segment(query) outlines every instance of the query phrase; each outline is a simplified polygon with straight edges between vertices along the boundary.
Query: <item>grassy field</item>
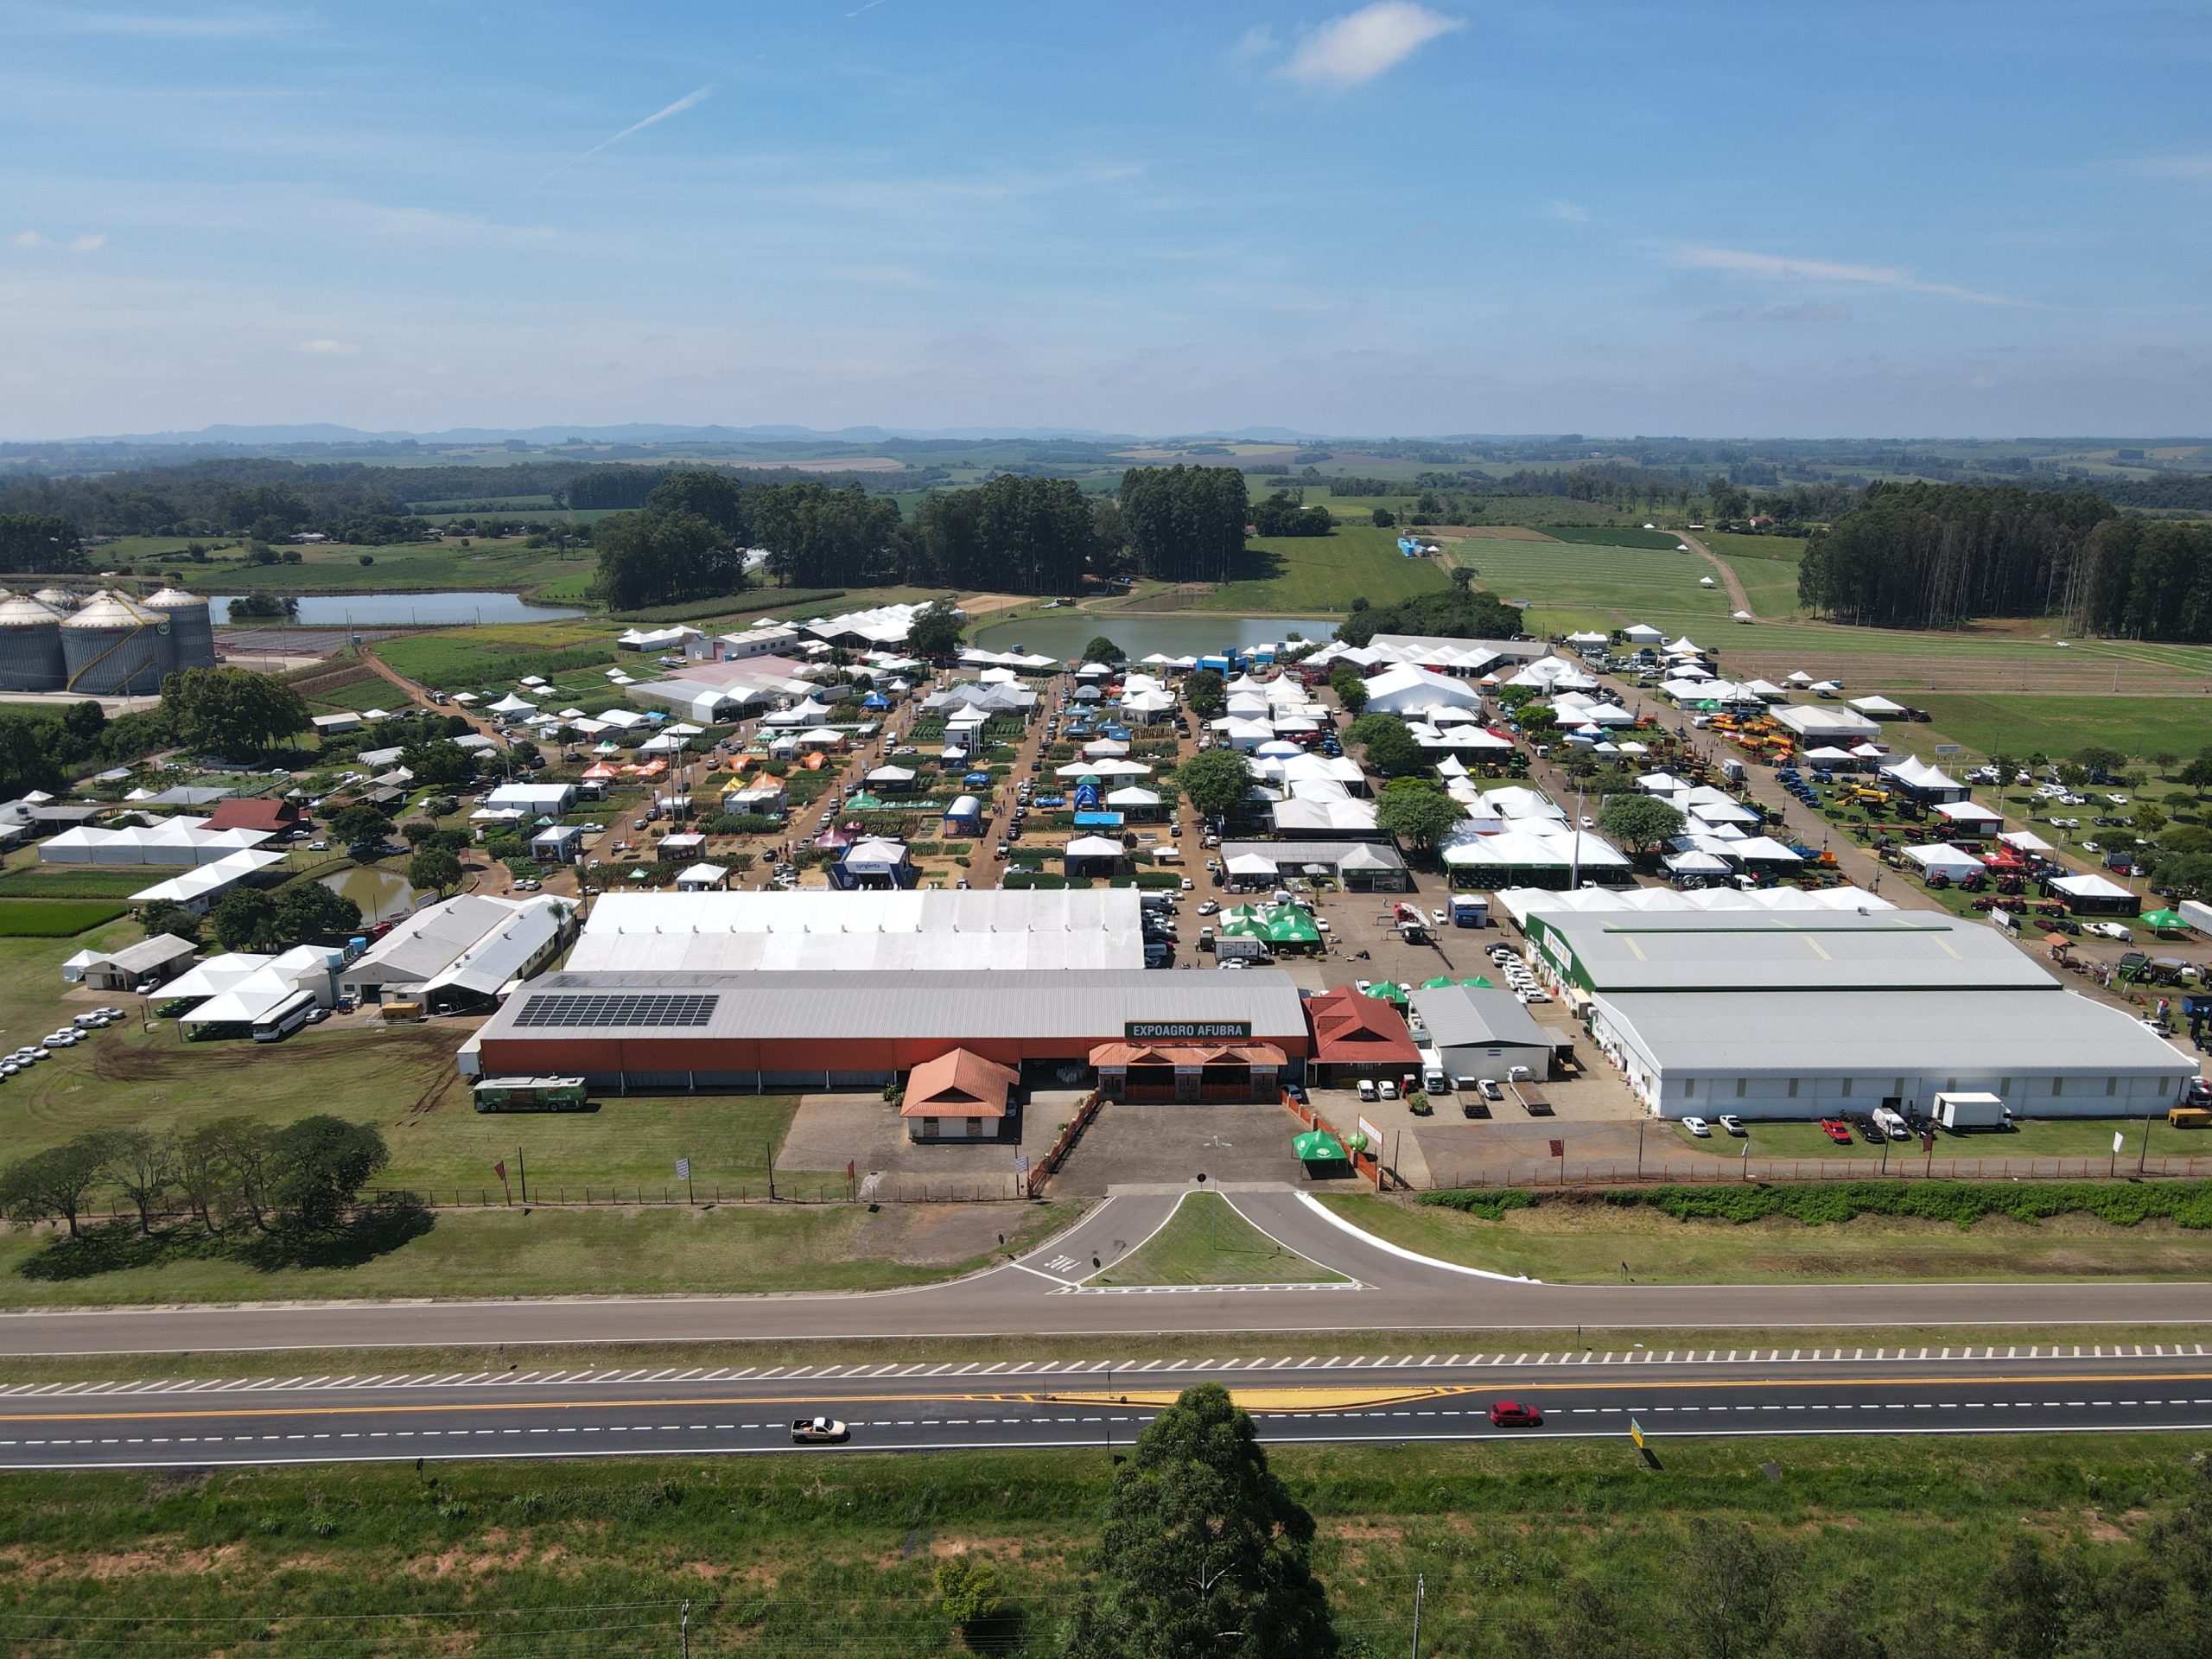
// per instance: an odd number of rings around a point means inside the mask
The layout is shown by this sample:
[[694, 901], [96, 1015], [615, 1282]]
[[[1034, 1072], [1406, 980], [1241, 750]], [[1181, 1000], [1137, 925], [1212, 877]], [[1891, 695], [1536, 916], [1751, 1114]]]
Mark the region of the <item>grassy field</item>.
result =
[[1551, 1203], [1488, 1220], [1443, 1208], [1364, 1198], [1325, 1198], [1336, 1213], [1393, 1243], [1446, 1261], [1552, 1281], [1721, 1283], [2087, 1279], [2103, 1277], [2197, 1279], [2203, 1275], [2206, 1236], [2161, 1222], [2120, 1227], [2080, 1217], [2056, 1217], [2033, 1226], [1993, 1217], [1965, 1230], [1948, 1223], [1869, 1217], [1813, 1228], [1777, 1217], [1745, 1224], [1676, 1220], [1655, 1211]]
[[35, 850], [29, 849], [12, 857], [0, 874], [0, 898], [23, 899], [43, 898], [104, 899], [124, 898], [175, 873], [168, 867], [104, 868], [39, 864]]
[[2063, 757], [2088, 744], [2106, 744], [2137, 758], [2160, 753], [2192, 756], [2212, 738], [2212, 700], [2199, 692], [2194, 696], [2152, 696], [2103, 694], [1971, 696], [1934, 693], [1919, 700], [1940, 733], [1979, 756], [1996, 753], [2023, 756], [2034, 751]]
[[1700, 644], [1731, 645], [1733, 639], [1707, 639], [1730, 629], [1726, 590], [1701, 588], [1699, 578], [1714, 574], [1709, 563], [1689, 552], [1629, 548], [1605, 544], [1484, 537], [1446, 543], [1452, 562], [1476, 570], [1476, 584], [1511, 602], [1529, 605], [1530, 632], [1541, 634], [1595, 625], [1611, 628], [1646, 620], [1674, 635], [1689, 630]]
[[[995, 1560], [1014, 1613], [997, 1652], [1048, 1653], [1096, 1540], [1114, 1468], [1104, 1446], [1085, 1451], [516, 1462], [387, 1463], [194, 1472], [11, 1473], [0, 1478], [0, 1612], [24, 1651], [137, 1650], [190, 1656], [265, 1649], [329, 1656], [675, 1655], [686, 1602], [691, 1654], [906, 1656], [963, 1651], [936, 1603], [933, 1573], [944, 1557], [974, 1551]], [[1897, 1437], [1661, 1440], [1663, 1474], [1644, 1470], [1622, 1442], [1568, 1440], [1457, 1445], [1303, 1445], [1271, 1447], [1268, 1463], [1317, 1522], [1312, 1561], [1352, 1652], [1408, 1652], [1419, 1574], [1423, 1653], [1453, 1659], [1592, 1651], [1557, 1628], [1592, 1590], [1622, 1611], [1621, 1652], [1685, 1654], [1686, 1605], [1707, 1586], [1693, 1527], [1743, 1528], [1777, 1554], [1766, 1568], [1789, 1604], [1843, 1599], [1887, 1647], [1780, 1646], [1775, 1651], [1926, 1654], [1916, 1630], [1974, 1652], [1948, 1624], [1974, 1606], [1994, 1564], [2024, 1536], [2082, 1551], [2092, 1578], [2122, 1570], [2147, 1550], [2152, 1529], [2191, 1491], [2193, 1439], [2181, 1435], [2115, 1434], [1990, 1439]]]
[[1742, 583], [1756, 615], [1771, 620], [1802, 615], [1797, 597], [1798, 572], [1806, 544], [1802, 538], [1705, 532], [1698, 539], [1729, 566]]
[[443, 629], [381, 641], [372, 647], [377, 655], [398, 672], [418, 683], [441, 689], [468, 689], [495, 684], [505, 685], [530, 672], [543, 675], [591, 664], [612, 664], [619, 654], [606, 625], [575, 620]]
[[56, 938], [72, 937], [128, 914], [127, 906], [61, 899], [0, 899], [0, 938]]
[[595, 568], [596, 554], [588, 550], [562, 551], [526, 547], [521, 541], [475, 542], [469, 548], [446, 542], [370, 546], [334, 545], [300, 548], [301, 563], [249, 565], [232, 547], [201, 563], [181, 556], [188, 538], [125, 538], [104, 550], [118, 562], [181, 571], [194, 591], [226, 593], [264, 589], [304, 594], [449, 589], [498, 589], [531, 591]]
[[1681, 544], [1681, 538], [1673, 532], [1626, 525], [1586, 526], [1551, 526], [1545, 532], [1554, 540], [1567, 543], [1613, 546], [1644, 550], [1675, 551]]
[[1448, 575], [1438, 560], [1406, 558], [1395, 547], [1397, 531], [1350, 524], [1325, 537], [1253, 538], [1248, 544], [1248, 559], [1269, 573], [1222, 584], [1198, 602], [1197, 608], [1260, 614], [1306, 615], [1347, 613], [1354, 597], [1363, 597], [1377, 607], [1448, 586]]
[[1166, 1224], [1137, 1249], [1097, 1276], [1097, 1283], [1112, 1286], [1218, 1284], [1293, 1284], [1341, 1282], [1343, 1276], [1280, 1244], [1254, 1226], [1216, 1193], [1193, 1192], [1182, 1199]]
[[353, 1298], [778, 1293], [878, 1289], [929, 1282], [987, 1263], [1002, 1230], [1011, 1248], [1027, 1247], [1068, 1218], [1052, 1205], [890, 1206], [873, 1216], [865, 1205], [683, 1206], [587, 1210], [538, 1206], [410, 1213], [385, 1226], [372, 1222], [296, 1252], [279, 1241], [252, 1239], [204, 1246], [184, 1229], [158, 1249], [140, 1245], [129, 1222], [116, 1224], [77, 1246], [57, 1245], [50, 1230], [0, 1232], [0, 1306], [26, 1306]]

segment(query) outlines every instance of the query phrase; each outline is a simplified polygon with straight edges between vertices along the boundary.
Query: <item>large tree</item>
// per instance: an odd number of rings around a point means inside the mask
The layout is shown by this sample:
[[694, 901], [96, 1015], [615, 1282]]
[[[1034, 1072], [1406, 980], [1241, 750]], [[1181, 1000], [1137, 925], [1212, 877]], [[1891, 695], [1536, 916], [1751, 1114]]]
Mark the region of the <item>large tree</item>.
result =
[[1225, 680], [1217, 670], [1203, 669], [1189, 674], [1182, 687], [1182, 701], [1192, 715], [1201, 718], [1210, 717], [1218, 713], [1226, 704]]
[[163, 1210], [177, 1180], [178, 1147], [174, 1136], [135, 1127], [115, 1132], [108, 1147], [104, 1171], [131, 1201], [137, 1212], [141, 1235], [150, 1235], [152, 1217]]
[[1365, 713], [1351, 722], [1346, 734], [1362, 748], [1368, 769], [1385, 777], [1401, 777], [1418, 772], [1427, 765], [1427, 756], [1402, 719], [1383, 713]]
[[0, 1213], [20, 1224], [59, 1217], [65, 1221], [71, 1239], [80, 1238], [79, 1218], [90, 1192], [105, 1176], [113, 1142], [108, 1135], [94, 1132], [23, 1158], [0, 1171]]
[[1424, 852], [1431, 850], [1465, 816], [1459, 803], [1442, 789], [1424, 779], [1401, 777], [1382, 789], [1376, 804], [1376, 820], [1382, 828], [1411, 842]]
[[1092, 638], [1084, 647], [1082, 660], [1087, 663], [1096, 663], [1109, 666], [1121, 664], [1127, 661], [1127, 655], [1123, 649], [1111, 639], [1102, 634]]
[[335, 1228], [359, 1198], [361, 1188], [390, 1161], [387, 1146], [376, 1128], [327, 1115], [317, 1115], [295, 1121], [270, 1136], [270, 1160], [275, 1174], [270, 1188], [273, 1204], [288, 1226], [304, 1231], [327, 1231]]
[[464, 876], [463, 867], [453, 853], [436, 847], [428, 847], [413, 855], [407, 868], [407, 879], [412, 886], [442, 894], [459, 886]]
[[732, 538], [697, 512], [688, 511], [615, 515], [601, 522], [594, 532], [599, 563], [593, 595], [613, 610], [631, 610], [737, 593], [745, 584], [743, 553]]
[[297, 691], [270, 676], [235, 668], [215, 667], [181, 671], [164, 678], [161, 694], [161, 710], [177, 741], [188, 748], [226, 755], [262, 750], [310, 726], [310, 715]]
[[906, 644], [907, 651], [931, 661], [951, 657], [962, 645], [964, 620], [956, 606], [948, 599], [934, 602], [916, 615], [909, 628]]
[[1229, 747], [1202, 752], [1182, 763], [1176, 772], [1176, 782], [1196, 812], [1207, 818], [1225, 818], [1236, 810], [1250, 786], [1253, 775], [1246, 756]]
[[1638, 851], [1649, 850], [1682, 833], [1686, 821], [1683, 813], [1670, 804], [1652, 796], [1632, 793], [1611, 794], [1601, 805], [1596, 819], [1598, 830], [1609, 839]]
[[267, 893], [255, 888], [240, 887], [215, 903], [208, 913], [208, 920], [217, 941], [226, 952], [271, 952], [282, 948], [285, 942], [275, 904]]
[[1249, 1416], [1216, 1383], [1189, 1389], [1145, 1429], [1116, 1476], [1092, 1580], [1077, 1600], [1066, 1649], [1071, 1659], [1325, 1659], [1340, 1650], [1323, 1587], [1310, 1571], [1313, 1519], [1269, 1468]]
[[276, 925], [289, 944], [338, 938], [353, 933], [361, 924], [362, 913], [357, 902], [340, 892], [315, 881], [296, 881], [279, 891], [275, 902]]

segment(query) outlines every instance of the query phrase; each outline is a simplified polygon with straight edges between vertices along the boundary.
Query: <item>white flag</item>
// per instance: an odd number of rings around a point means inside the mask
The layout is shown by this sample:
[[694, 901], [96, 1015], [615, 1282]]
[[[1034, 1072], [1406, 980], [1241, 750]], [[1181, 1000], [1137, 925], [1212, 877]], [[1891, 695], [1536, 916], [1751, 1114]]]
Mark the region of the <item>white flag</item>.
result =
[[2115, 1156], [2124, 1149], [2124, 1132], [2116, 1130], [2113, 1135], [2113, 1151]]
[[678, 1159], [676, 1163], [676, 1173], [679, 1179], [689, 1179], [690, 1175], [690, 1160], [686, 1157]]

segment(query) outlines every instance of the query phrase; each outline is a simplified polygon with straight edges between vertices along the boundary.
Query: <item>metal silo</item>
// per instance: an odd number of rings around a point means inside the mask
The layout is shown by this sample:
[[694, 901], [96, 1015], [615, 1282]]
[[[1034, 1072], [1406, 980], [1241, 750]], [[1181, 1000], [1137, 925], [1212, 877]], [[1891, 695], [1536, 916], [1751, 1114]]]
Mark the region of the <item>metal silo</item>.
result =
[[166, 587], [142, 601], [146, 609], [168, 615], [171, 625], [168, 640], [169, 669], [175, 670], [213, 667], [216, 662], [209, 606], [207, 597]]
[[67, 674], [67, 690], [90, 696], [149, 696], [157, 694], [168, 663], [170, 620], [166, 614], [146, 608], [111, 591], [100, 590], [89, 596], [81, 607], [60, 623]]
[[36, 591], [32, 596], [41, 603], [59, 614], [65, 614], [75, 609], [79, 599], [74, 593], [52, 586]]
[[67, 678], [59, 614], [27, 595], [0, 600], [0, 690], [47, 691], [60, 690]]

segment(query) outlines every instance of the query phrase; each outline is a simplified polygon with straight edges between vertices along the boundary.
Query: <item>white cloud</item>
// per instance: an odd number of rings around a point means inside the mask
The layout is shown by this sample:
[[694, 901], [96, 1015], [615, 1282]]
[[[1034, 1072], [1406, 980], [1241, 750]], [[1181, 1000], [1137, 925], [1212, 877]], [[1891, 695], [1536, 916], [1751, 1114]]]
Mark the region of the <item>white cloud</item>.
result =
[[1281, 72], [1286, 79], [1339, 90], [1370, 82], [1407, 59], [1431, 41], [1465, 28], [1465, 20], [1445, 16], [1408, 0], [1373, 0], [1373, 3], [1323, 23], [1305, 36]]
[[1248, 60], [1265, 55], [1273, 50], [1275, 44], [1274, 30], [1268, 23], [1262, 22], [1252, 26], [1246, 30], [1231, 49], [1232, 59]]
[[302, 354], [332, 356], [350, 356], [359, 354], [360, 348], [358, 344], [349, 343], [326, 337], [306, 340], [295, 348]]
[[34, 230], [25, 229], [9, 237], [10, 245], [23, 249], [47, 248], [66, 246], [69, 251], [83, 253], [96, 252], [105, 246], [107, 239], [105, 233], [93, 232], [77, 235], [65, 243], [59, 243]]
[[105, 246], [107, 239], [105, 234], [95, 232], [79, 235], [71, 239], [68, 245], [72, 251], [90, 252], [97, 251]]
[[2037, 302], [1920, 279], [1904, 269], [1796, 257], [1744, 250], [1702, 246], [1674, 248], [1668, 256], [1677, 266], [1774, 279], [1862, 284], [1957, 299], [1974, 303], [2022, 308], [2041, 308]]
[[1588, 223], [1592, 218], [1588, 209], [1578, 204], [1564, 200], [1554, 200], [1545, 211], [1549, 217], [1573, 223]]
[[696, 106], [708, 99], [714, 89], [711, 83], [698, 88], [620, 131], [556, 168], [545, 176], [550, 178], [573, 165], [600, 153], [636, 134]]
[[23, 230], [10, 237], [10, 246], [29, 249], [47, 245], [47, 239], [35, 230]]

